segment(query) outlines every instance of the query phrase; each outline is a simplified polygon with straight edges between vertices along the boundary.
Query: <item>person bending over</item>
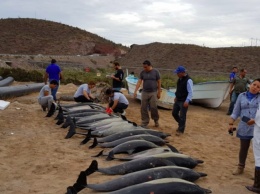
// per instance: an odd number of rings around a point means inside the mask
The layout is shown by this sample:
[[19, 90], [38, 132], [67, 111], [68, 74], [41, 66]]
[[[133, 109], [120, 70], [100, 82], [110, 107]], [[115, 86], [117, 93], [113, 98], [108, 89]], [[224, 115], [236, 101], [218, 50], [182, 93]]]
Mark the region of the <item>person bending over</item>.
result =
[[91, 94], [91, 89], [95, 87], [95, 82], [91, 81], [87, 84], [84, 84], [80, 85], [74, 95], [74, 100], [77, 102], [93, 102], [94, 98]]
[[129, 103], [126, 97], [120, 92], [116, 91], [112, 89], [107, 89], [106, 92], [106, 94], [109, 98], [109, 103], [107, 107], [107, 110], [109, 110], [109, 112], [120, 113], [121, 115], [125, 115], [125, 111], [124, 110], [128, 108]]

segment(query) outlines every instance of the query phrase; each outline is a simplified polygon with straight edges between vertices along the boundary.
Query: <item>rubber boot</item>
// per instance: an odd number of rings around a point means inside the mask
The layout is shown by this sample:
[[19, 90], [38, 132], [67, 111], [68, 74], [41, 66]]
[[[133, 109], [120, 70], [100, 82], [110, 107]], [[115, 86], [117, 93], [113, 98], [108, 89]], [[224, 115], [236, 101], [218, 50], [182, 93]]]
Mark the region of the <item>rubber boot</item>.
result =
[[244, 166], [240, 165], [238, 165], [237, 169], [231, 174], [236, 175], [238, 175], [243, 174], [244, 170]]
[[253, 186], [246, 186], [246, 188], [250, 191], [257, 193], [260, 193], [260, 169], [256, 168], [255, 169], [255, 177]]

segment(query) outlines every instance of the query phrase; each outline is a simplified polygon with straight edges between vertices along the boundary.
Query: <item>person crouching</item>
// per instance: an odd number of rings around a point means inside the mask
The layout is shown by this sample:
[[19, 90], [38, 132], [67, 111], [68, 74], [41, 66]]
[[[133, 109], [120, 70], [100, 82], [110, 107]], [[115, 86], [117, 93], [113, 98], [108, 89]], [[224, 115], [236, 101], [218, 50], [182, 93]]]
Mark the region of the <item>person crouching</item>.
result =
[[107, 107], [107, 112], [110, 113], [115, 112], [113, 113], [118, 113], [122, 115], [125, 115], [125, 111], [124, 110], [128, 108], [129, 103], [126, 97], [121, 92], [113, 90], [114, 89], [107, 89], [105, 93], [109, 98], [109, 103]]
[[80, 85], [74, 95], [74, 100], [77, 102], [93, 102], [94, 98], [91, 94], [91, 88], [92, 90], [95, 86], [96, 85], [95, 82], [91, 81], [87, 84], [84, 84]]
[[54, 101], [54, 99], [51, 93], [51, 90], [56, 88], [57, 86], [58, 88], [58, 82], [57, 80], [54, 80], [50, 81], [49, 85], [44, 85], [40, 91], [38, 98], [38, 101], [41, 106], [43, 111], [46, 111], [46, 109], [50, 110], [51, 106]]

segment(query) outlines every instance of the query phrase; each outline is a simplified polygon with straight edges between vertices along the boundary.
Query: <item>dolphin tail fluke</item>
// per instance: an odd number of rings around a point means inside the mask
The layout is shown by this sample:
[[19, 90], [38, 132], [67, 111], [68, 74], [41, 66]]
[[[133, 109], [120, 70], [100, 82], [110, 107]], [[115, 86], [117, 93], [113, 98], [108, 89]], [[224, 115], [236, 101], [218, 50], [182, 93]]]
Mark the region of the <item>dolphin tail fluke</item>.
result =
[[73, 186], [69, 186], [67, 189], [67, 194], [76, 194], [81, 191], [81, 190], [85, 188], [86, 184], [86, 176], [85, 171], [81, 171], [76, 182]]
[[90, 148], [88, 149], [92, 149], [95, 148], [98, 144], [97, 138], [95, 137], [94, 136], [94, 141], [92, 145], [88, 147]]
[[104, 150], [103, 150], [101, 151], [96, 155], [91, 157], [98, 157], [104, 154], [103, 153]]
[[175, 153], [179, 153], [179, 151], [173, 146], [169, 144], [165, 144], [170, 148], [171, 151]]
[[200, 177], [206, 177], [208, 175], [206, 173], [198, 172], [196, 173], [200, 174]]
[[84, 139], [80, 144], [81, 145], [83, 145], [87, 143], [91, 138], [91, 131], [89, 130], [87, 135]]
[[75, 134], [76, 134], [75, 127], [74, 125], [71, 125], [69, 130], [65, 138], [65, 139], [69, 139], [70, 138]]
[[85, 170], [85, 176], [87, 176], [94, 173], [94, 172], [98, 170], [98, 162], [95, 160], [93, 160], [89, 167], [87, 167], [89, 168]]
[[59, 116], [57, 120], [59, 120], [55, 123], [58, 125], [59, 125], [63, 123], [64, 123], [64, 117], [63, 116]]
[[110, 151], [106, 159], [108, 161], [110, 161], [114, 159], [114, 155], [113, 151]]
[[127, 118], [123, 115], [121, 115], [121, 118], [126, 121], [127, 121]]
[[137, 123], [133, 122], [133, 126], [137, 127], [138, 126]]
[[70, 115], [69, 117], [68, 115], [64, 123], [61, 127], [62, 128], [66, 128], [72, 123]]
[[212, 193], [212, 191], [208, 189], [204, 189], [205, 193], [206, 194]]
[[199, 165], [200, 164], [204, 163], [204, 161], [199, 159], [196, 159], [196, 161]]

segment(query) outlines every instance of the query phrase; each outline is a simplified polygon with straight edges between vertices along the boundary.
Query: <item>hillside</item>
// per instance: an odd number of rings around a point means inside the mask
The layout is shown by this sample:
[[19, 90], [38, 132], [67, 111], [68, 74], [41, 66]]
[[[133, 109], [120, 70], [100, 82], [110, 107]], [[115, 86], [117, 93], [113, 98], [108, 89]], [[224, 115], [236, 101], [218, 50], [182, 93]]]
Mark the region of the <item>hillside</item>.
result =
[[145, 45], [132, 45], [130, 51], [123, 57], [119, 59], [120, 63], [124, 65], [129, 67], [138, 66], [142, 66], [142, 62], [146, 59], [150, 60], [152, 64], [156, 67], [167, 69], [173, 69], [180, 65], [185, 66], [190, 72], [194, 72], [198, 73], [203, 72], [221, 72], [226, 73], [230, 72], [231, 68], [234, 66], [241, 68], [245, 68], [248, 70], [248, 74], [254, 77], [260, 75], [260, 47], [241, 47], [237, 48], [233, 47], [225, 48], [212, 48], [202, 47], [194, 45], [174, 44], [169, 44], [159, 43], [158, 42]]
[[39, 54], [48, 55], [88, 55], [96, 53], [105, 55], [109, 54], [117, 56], [125, 52], [128, 48], [116, 44], [111, 41], [105, 39], [89, 32], [74, 27], [59, 23], [45, 20], [22, 18], [16, 19], [0, 19], [0, 54], [26, 54], [35, 55]]

